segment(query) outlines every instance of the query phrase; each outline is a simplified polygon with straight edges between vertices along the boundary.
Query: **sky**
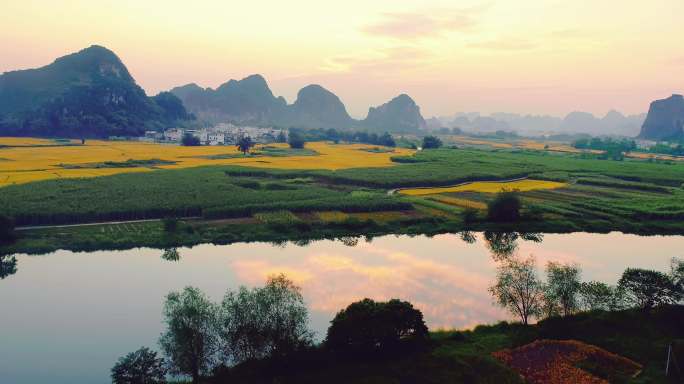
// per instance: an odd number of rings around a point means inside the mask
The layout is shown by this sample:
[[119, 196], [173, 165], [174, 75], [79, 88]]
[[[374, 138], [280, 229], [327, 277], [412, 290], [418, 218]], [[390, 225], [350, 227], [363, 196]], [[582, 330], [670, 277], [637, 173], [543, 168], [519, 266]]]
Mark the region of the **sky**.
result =
[[191, 82], [213, 88], [230, 79], [240, 79], [255, 73], [264, 75], [274, 93], [293, 102], [300, 87], [316, 82], [338, 95], [354, 117], [365, 117], [369, 106], [378, 105], [403, 92], [415, 98], [424, 116], [449, 115], [459, 111], [502, 112], [561, 115], [577, 110], [603, 115], [612, 108], [630, 114], [646, 112], [650, 101], [684, 91], [684, 0], [497, 0], [425, 0], [265, 1], [197, 0], [193, 1], [1, 0], [0, 5], [0, 72], [37, 67], [51, 63], [55, 58], [98, 43], [114, 51], [149, 95]]

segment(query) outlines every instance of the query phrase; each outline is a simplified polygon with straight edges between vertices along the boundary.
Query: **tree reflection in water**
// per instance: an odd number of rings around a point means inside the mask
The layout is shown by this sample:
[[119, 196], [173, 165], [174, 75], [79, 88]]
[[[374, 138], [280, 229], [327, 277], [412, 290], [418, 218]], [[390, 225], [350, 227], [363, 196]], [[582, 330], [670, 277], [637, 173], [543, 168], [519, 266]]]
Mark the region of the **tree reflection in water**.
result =
[[345, 237], [341, 237], [337, 239], [346, 246], [351, 247], [353, 247], [357, 245], [360, 239], [360, 237], [346, 236]]
[[17, 261], [14, 256], [4, 255], [0, 255], [0, 279], [3, 279], [16, 273], [17, 271]]
[[470, 231], [462, 231], [464, 232], [460, 232], [460, 236], [461, 240], [469, 244], [473, 244], [476, 242], [476, 238], [474, 233]]
[[496, 261], [502, 261], [509, 258], [514, 255], [518, 247], [518, 240], [520, 239], [528, 241], [539, 242], [543, 241], [543, 234], [539, 233], [511, 232], [504, 232], [484, 231], [484, 238], [487, 245], [492, 254], [493, 259]]
[[180, 255], [177, 249], [178, 248], [165, 248], [161, 257], [161, 258], [168, 261], [172, 261], [175, 262], [180, 260]]

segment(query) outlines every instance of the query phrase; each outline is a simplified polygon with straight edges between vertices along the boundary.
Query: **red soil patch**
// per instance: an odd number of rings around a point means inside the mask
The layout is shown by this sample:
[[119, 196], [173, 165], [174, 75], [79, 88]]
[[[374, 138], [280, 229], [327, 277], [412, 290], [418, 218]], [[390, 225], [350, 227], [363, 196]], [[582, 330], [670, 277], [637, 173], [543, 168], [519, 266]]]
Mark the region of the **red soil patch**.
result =
[[555, 340], [539, 340], [515, 349], [505, 349], [491, 354], [496, 358], [504, 363], [520, 374], [528, 382], [534, 384], [563, 384], [584, 383], [609, 384], [606, 380], [593, 375], [585, 370], [578, 368], [577, 364], [586, 361], [590, 361], [594, 364], [599, 364], [604, 369], [609, 369], [634, 375], [641, 370], [642, 366], [631, 360], [604, 350], [595, 346], [572, 340], [561, 341]]

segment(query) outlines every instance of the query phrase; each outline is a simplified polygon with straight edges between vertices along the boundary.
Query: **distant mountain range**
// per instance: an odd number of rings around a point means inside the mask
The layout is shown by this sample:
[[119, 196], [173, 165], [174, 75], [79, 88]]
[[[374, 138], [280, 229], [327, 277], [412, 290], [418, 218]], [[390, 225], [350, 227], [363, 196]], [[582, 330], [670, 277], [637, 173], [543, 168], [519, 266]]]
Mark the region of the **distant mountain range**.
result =
[[674, 94], [667, 99], [657, 100], [651, 103], [648, 114], [640, 132], [639, 137], [644, 139], [657, 140], [680, 140], [684, 139], [684, 97], [678, 94]]
[[262, 75], [252, 75], [239, 81], [231, 80], [214, 89], [210, 88], [202, 88], [195, 84], [190, 84], [174, 88], [170, 92], [180, 98], [188, 110], [197, 115], [199, 119], [210, 122], [221, 122], [228, 121], [242, 124], [271, 125], [286, 128], [292, 127], [307, 128], [364, 129], [381, 132], [390, 132], [415, 133], [425, 128], [426, 124], [416, 103], [407, 95], [403, 94], [378, 107], [370, 108], [366, 120], [355, 120], [349, 115], [344, 104], [335, 94], [319, 85], [308, 85], [300, 90], [294, 103], [289, 106], [284, 98], [274, 96]]
[[192, 119], [179, 99], [171, 93], [163, 92], [154, 97], [148, 97], [142, 88], [137, 85], [125, 66], [113, 52], [101, 46], [92, 46], [75, 53], [56, 59], [53, 63], [41, 68], [8, 72], [0, 75], [0, 135], [64, 137], [87, 137], [136, 136], [144, 134], [144, 130], [155, 130], [174, 125], [181, 121]]
[[684, 97], [676, 95], [652, 103], [648, 114], [626, 116], [616, 111], [611, 111], [601, 118], [585, 112], [573, 112], [564, 117], [496, 113], [486, 116], [476, 113], [459, 113], [455, 115], [424, 120], [419, 107], [409, 95], [402, 94], [382, 105], [369, 108], [366, 119], [356, 120], [349, 115], [342, 101], [333, 93], [319, 85], [308, 85], [300, 90], [294, 103], [290, 104], [282, 97], [275, 97], [262, 75], [253, 75], [240, 80], [231, 80], [214, 89], [188, 84], [149, 98], [135, 81], [119, 58], [111, 50], [96, 45], [57, 59], [52, 64], [36, 69], [12, 71], [0, 75], [0, 135], [64, 137], [140, 136], [147, 130], [161, 130], [167, 127], [191, 124], [196, 115], [202, 123], [226, 122], [283, 127], [350, 129], [398, 133], [419, 133], [425, 130], [456, 127], [471, 132], [515, 131], [523, 135], [561, 134], [620, 135], [656, 140], [684, 138]]
[[452, 116], [433, 118], [428, 120], [428, 127], [435, 129], [441, 127], [453, 128], [457, 127], [465, 131], [479, 133], [489, 133], [499, 131], [514, 131], [523, 135], [560, 134], [618, 135], [623, 136], [637, 136], [646, 116], [643, 114], [626, 116], [615, 110], [609, 112], [603, 117], [598, 117], [586, 112], [572, 112], [563, 118], [546, 115], [522, 115], [510, 113], [496, 113], [486, 116], [481, 115], [477, 112], [469, 113], [459, 113]]

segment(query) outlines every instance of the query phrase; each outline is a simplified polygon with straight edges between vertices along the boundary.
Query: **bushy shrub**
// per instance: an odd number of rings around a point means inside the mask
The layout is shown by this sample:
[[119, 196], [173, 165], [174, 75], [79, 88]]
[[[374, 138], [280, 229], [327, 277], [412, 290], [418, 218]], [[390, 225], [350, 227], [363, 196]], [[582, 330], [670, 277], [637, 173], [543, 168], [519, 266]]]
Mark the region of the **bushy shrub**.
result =
[[122, 357], [121, 357], [111, 370], [111, 376], [113, 384], [162, 384], [166, 382], [165, 378], [166, 372], [163, 359], [157, 357], [157, 353], [145, 347], [143, 347]]
[[442, 141], [438, 138], [434, 136], [425, 136], [423, 139], [422, 148], [425, 149], [431, 149], [438, 148], [442, 146]]
[[327, 334], [325, 345], [332, 350], [347, 352], [358, 352], [393, 351], [402, 345], [417, 346], [428, 340], [428, 329], [424, 322], [422, 313], [413, 307], [409, 302], [393, 299], [387, 302], [377, 302], [368, 298], [351, 304], [345, 309], [339, 312], [332, 321]]
[[520, 218], [520, 211], [522, 204], [517, 192], [515, 191], [505, 191], [498, 193], [494, 199], [488, 203], [488, 220], [495, 222], [517, 222]]
[[182, 145], [187, 146], [199, 146], [200, 142], [199, 138], [191, 134], [187, 133], [185, 134], [184, 134], [181, 140]]

